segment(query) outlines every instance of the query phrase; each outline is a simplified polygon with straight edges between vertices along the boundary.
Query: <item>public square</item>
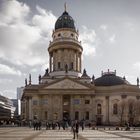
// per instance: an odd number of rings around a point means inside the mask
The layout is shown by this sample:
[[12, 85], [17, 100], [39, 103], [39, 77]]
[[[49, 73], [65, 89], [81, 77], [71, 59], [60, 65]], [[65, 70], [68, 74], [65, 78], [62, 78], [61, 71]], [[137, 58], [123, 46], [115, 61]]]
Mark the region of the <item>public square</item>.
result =
[[[45, 128], [42, 128], [42, 130], [34, 131], [33, 128], [23, 127], [1, 127], [0, 130], [0, 140], [71, 140], [73, 139], [73, 135], [70, 128], [69, 128], [66, 130], [45, 130]], [[80, 130], [79, 133], [79, 140], [140, 140], [140, 131], [134, 130], [127, 131], [123, 130], [115, 130], [111, 128], [111, 130], [108, 130], [108, 127], [105, 131], [103, 128], [101, 128], [97, 130], [89, 130], [87, 127], [84, 131]]]

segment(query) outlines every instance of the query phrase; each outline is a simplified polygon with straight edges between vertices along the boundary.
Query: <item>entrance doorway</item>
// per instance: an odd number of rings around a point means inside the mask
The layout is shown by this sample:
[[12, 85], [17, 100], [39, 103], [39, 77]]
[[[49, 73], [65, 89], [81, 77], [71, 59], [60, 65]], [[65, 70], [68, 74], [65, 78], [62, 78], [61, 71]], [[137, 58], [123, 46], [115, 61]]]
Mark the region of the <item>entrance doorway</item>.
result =
[[70, 120], [70, 95], [64, 95], [63, 98], [63, 120], [68, 121]]
[[69, 112], [67, 111], [63, 111], [63, 120], [68, 121], [69, 119]]
[[96, 122], [97, 125], [102, 125], [102, 117], [97, 117]]

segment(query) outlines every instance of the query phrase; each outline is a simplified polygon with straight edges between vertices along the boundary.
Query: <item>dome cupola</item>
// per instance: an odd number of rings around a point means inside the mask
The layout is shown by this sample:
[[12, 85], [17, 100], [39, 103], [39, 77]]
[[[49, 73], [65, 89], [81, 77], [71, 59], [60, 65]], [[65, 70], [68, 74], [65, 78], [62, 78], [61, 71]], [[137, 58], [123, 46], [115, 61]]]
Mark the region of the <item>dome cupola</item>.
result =
[[50, 76], [56, 77], [59, 78], [66, 76], [74, 77], [81, 77], [82, 61], [81, 56], [82, 58], [82, 53], [83, 49], [81, 45], [81, 43], [78, 39], [79, 35], [75, 28], [74, 21], [70, 15], [68, 13], [66, 9], [66, 3], [65, 5], [65, 9], [63, 13], [58, 19], [55, 24], [55, 28], [52, 34], [52, 39], [54, 40], [50, 41], [50, 43], [48, 49], [50, 60], [49, 62], [50, 66]]
[[116, 75], [116, 71], [114, 72], [110, 72], [108, 69], [108, 72], [104, 72], [104, 74], [102, 71], [102, 76], [96, 79], [95, 78], [94, 84], [95, 82], [95, 86], [108, 86], [123, 85], [130, 84], [127, 80], [121, 77], [117, 76]]
[[66, 10], [66, 6], [65, 5], [65, 10], [62, 15], [58, 18], [55, 24], [55, 30], [63, 28], [68, 28], [76, 30], [75, 29], [74, 20], [73, 19], [68, 13]]

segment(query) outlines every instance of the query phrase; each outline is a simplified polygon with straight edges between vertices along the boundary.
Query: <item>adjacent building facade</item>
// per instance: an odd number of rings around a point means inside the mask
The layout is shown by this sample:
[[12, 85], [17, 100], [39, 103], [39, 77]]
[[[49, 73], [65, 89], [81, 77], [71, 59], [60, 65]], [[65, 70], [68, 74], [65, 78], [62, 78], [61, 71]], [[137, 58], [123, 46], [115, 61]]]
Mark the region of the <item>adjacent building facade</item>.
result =
[[85, 69], [84, 69], [82, 73], [82, 58], [81, 60], [83, 50], [81, 42], [78, 39], [79, 34], [75, 27], [74, 21], [67, 11], [65, 10], [62, 14], [57, 20], [55, 24], [55, 28], [52, 34], [52, 40], [49, 45], [48, 49], [49, 55], [49, 69], [46, 69], [44, 76], [39, 75], [39, 83], [35, 85], [31, 83], [31, 74], [29, 77], [29, 84], [25, 79], [25, 87], [23, 93], [22, 99], [21, 114], [23, 119], [28, 120], [38, 119], [42, 120], [53, 121], [59, 121], [64, 120], [68, 121], [73, 120], [83, 120], [94, 121], [98, 125], [107, 124], [115, 124], [127, 122], [136, 123], [140, 122], [140, 98], [139, 79], [137, 79], [137, 85], [131, 85], [123, 76], [123, 78], [116, 75], [116, 71], [112, 71], [102, 72], [101, 77], [95, 79], [93, 75], [93, 78], [89, 77]]
[[14, 114], [15, 108], [13, 105], [13, 102], [9, 99], [1, 95], [0, 96], [0, 122], [5, 121], [9, 121], [13, 118]]

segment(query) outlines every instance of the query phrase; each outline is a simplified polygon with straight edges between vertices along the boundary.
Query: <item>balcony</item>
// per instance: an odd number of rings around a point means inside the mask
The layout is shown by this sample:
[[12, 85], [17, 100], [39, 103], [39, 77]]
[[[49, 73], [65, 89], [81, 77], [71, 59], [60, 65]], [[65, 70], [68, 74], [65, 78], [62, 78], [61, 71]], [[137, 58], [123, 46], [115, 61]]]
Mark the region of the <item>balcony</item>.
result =
[[51, 40], [49, 46], [50, 46], [56, 43], [61, 42], [72, 42], [77, 44], [81, 46], [81, 41], [78, 41], [72, 38], [68, 38], [64, 37], [66, 38], [59, 38], [52, 41]]

